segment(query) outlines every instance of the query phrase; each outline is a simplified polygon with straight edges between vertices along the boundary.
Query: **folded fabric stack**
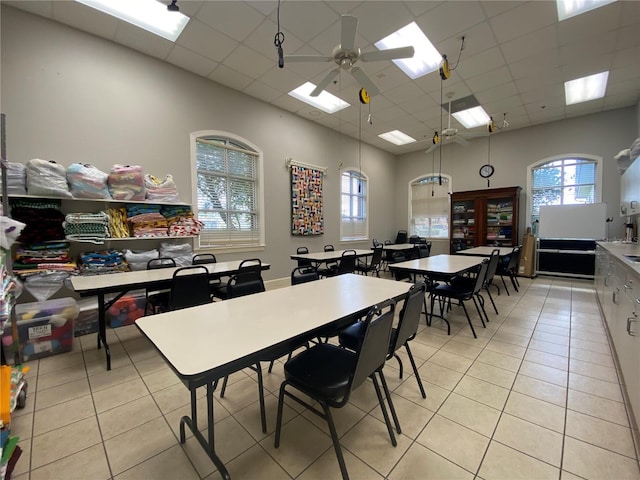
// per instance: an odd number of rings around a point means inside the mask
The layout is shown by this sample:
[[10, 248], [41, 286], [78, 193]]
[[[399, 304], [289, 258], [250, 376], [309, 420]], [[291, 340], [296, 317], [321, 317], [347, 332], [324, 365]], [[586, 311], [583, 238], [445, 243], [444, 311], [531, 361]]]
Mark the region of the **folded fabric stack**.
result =
[[27, 190], [30, 195], [36, 195], [71, 198], [72, 196], [68, 187], [65, 167], [57, 162], [39, 159], [32, 159], [27, 162], [26, 169], [26, 178]]
[[157, 205], [136, 204], [127, 206], [127, 218], [130, 225], [133, 237], [166, 237], [168, 224], [166, 219], [160, 212], [160, 207]]
[[198, 235], [200, 234], [204, 224], [195, 218], [190, 206], [186, 205], [181, 205], [169, 206], [163, 205], [160, 210], [163, 216], [167, 219], [168, 225], [168, 232], [169, 236], [185, 236]]
[[108, 174], [91, 165], [87, 164], [73, 163], [67, 168], [66, 175], [70, 190], [74, 198], [100, 199], [110, 199], [111, 195], [107, 186]]
[[110, 250], [110, 251], [89, 252], [81, 254], [79, 267], [82, 275], [92, 275], [114, 273], [130, 271], [122, 253], [122, 252]]
[[22, 245], [17, 248], [13, 265], [13, 271], [23, 278], [35, 274], [40, 274], [44, 272], [67, 272], [71, 274], [78, 274], [78, 269], [77, 264], [71, 257], [69, 251], [69, 243], [65, 242], [59, 242], [55, 243], [45, 243], [26, 245]]
[[122, 207], [123, 208], [113, 208], [106, 210], [109, 217], [109, 229], [111, 237], [116, 238], [125, 238], [130, 236], [129, 227], [127, 221], [127, 212], [126, 208]]
[[146, 199], [149, 201], [176, 203], [180, 201], [176, 185], [171, 175], [166, 175], [164, 179], [161, 179], [147, 173], [144, 177], [145, 188], [146, 192]]
[[64, 225], [65, 238], [84, 241], [101, 241], [109, 237], [109, 216], [104, 212], [98, 212], [96, 213], [75, 213], [66, 215]]
[[108, 187], [113, 199], [120, 200], [128, 200], [141, 201], [145, 199], [145, 189], [143, 171], [141, 166], [135, 166], [114, 164], [108, 178]]
[[18, 238], [19, 242], [27, 244], [35, 244], [42, 243], [49, 240], [60, 240], [64, 239], [64, 231], [63, 226], [64, 216], [60, 210], [60, 201], [48, 200], [10, 199], [12, 218], [25, 224], [26, 225]]

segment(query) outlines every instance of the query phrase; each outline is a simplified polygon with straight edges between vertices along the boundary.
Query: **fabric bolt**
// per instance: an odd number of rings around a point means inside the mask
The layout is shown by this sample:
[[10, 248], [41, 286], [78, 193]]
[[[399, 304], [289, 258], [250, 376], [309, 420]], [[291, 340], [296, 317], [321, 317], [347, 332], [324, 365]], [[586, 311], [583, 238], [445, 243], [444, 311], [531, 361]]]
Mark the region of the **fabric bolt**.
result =
[[125, 238], [130, 236], [129, 227], [127, 221], [127, 213], [126, 208], [114, 208], [108, 209], [107, 213], [109, 218], [109, 226], [110, 236], [114, 238]]
[[64, 215], [57, 208], [47, 208], [15, 207], [12, 208], [12, 217], [26, 225], [18, 238], [19, 242], [27, 244], [40, 243], [50, 240], [59, 240], [64, 238], [64, 228], [63, 230]]
[[73, 163], [67, 169], [66, 175], [70, 188], [71, 193], [74, 198], [101, 199], [110, 199], [111, 195], [107, 186], [108, 174], [89, 164]]
[[146, 192], [146, 197], [148, 201], [169, 202], [179, 202], [179, 196], [177, 188], [172, 176], [169, 174], [164, 177], [164, 179], [158, 178], [150, 174], [146, 174], [144, 177], [145, 188]]
[[129, 271], [129, 269], [122, 252], [111, 250], [109, 251], [88, 252], [81, 254], [79, 267], [82, 274], [85, 275], [114, 273], [119, 272]]
[[145, 198], [145, 191], [143, 170], [141, 166], [133, 165], [126, 165], [114, 164], [110, 172], [108, 179], [108, 188], [113, 199], [118, 200], [124, 200], [143, 201]]

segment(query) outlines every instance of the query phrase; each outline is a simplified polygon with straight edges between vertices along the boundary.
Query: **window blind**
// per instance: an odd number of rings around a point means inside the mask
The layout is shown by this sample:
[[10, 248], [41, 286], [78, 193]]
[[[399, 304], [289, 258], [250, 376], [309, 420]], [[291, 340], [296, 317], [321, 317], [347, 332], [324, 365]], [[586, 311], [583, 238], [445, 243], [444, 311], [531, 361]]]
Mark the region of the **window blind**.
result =
[[200, 247], [209, 247], [258, 245], [261, 239], [260, 224], [258, 220], [259, 207], [257, 203], [258, 196], [257, 187], [258, 154], [240, 145], [236, 145], [224, 139], [208, 139], [198, 138], [196, 142], [197, 206], [198, 219], [206, 224], [200, 236]]
[[340, 228], [341, 240], [349, 240], [366, 239], [368, 235], [367, 206], [367, 179], [357, 171], [344, 171], [341, 176], [341, 224]]
[[412, 217], [435, 217], [448, 216], [449, 208], [448, 183], [448, 179], [442, 178], [442, 185], [440, 185], [436, 176], [435, 181], [431, 180], [414, 182], [411, 186], [411, 207]]

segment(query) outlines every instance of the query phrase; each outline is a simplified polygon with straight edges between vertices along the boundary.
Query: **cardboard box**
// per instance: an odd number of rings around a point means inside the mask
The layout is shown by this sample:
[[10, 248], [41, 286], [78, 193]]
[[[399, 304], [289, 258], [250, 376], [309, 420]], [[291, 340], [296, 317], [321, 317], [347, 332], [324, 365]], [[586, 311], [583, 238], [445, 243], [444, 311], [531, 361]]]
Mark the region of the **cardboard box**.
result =
[[530, 233], [531, 228], [528, 228], [526, 233], [523, 238], [522, 248], [520, 258], [518, 269], [518, 276], [534, 277], [536, 269], [535, 266], [535, 260], [536, 240], [534, 235]]
[[[12, 322], [7, 323], [3, 332], [2, 343], [8, 361], [13, 361], [17, 341], [19, 352], [20, 361], [28, 361], [72, 350], [74, 334], [74, 321], [79, 312], [77, 304], [73, 298], [62, 298], [41, 302], [35, 302], [15, 305], [15, 321], [18, 328], [14, 329]], [[17, 339], [13, 337], [15, 330], [17, 330]]]

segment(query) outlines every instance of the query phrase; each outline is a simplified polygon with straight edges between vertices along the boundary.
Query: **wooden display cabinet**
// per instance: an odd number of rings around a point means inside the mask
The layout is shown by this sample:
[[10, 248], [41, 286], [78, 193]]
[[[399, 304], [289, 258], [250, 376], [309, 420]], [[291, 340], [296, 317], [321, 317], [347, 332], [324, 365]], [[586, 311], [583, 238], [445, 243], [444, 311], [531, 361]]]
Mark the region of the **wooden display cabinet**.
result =
[[450, 250], [452, 254], [460, 250], [480, 246], [514, 246], [518, 244], [518, 221], [520, 186], [479, 190], [452, 193], [451, 197], [450, 220]]

